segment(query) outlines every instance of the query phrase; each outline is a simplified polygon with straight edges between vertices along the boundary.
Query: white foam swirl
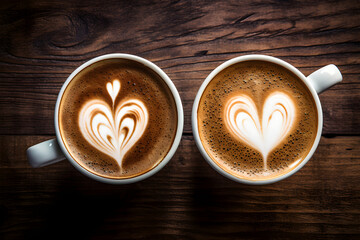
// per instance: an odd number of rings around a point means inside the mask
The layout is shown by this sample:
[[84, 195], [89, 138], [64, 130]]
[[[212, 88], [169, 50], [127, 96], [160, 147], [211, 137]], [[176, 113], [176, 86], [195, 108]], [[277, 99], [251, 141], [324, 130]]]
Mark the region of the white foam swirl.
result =
[[262, 154], [264, 161], [264, 168], [267, 168], [267, 157], [270, 152], [288, 135], [294, 123], [296, 110], [293, 102], [287, 94], [282, 92], [277, 91], [272, 93], [266, 98], [262, 111], [262, 117], [261, 121], [255, 104], [251, 97], [245, 94], [233, 97], [226, 103], [224, 115], [225, 124], [232, 134], [247, 145], [257, 150]]
[[106, 87], [109, 94], [112, 99], [113, 107], [109, 106], [106, 102], [100, 99], [94, 99], [87, 102], [82, 108], [79, 114], [79, 118], [78, 125], [84, 137], [92, 146], [115, 159], [121, 168], [123, 158], [125, 155], [141, 137], [145, 131], [149, 117], [147, 109], [141, 101], [136, 99], [132, 99], [119, 103], [116, 109], [114, 106], [115, 100], [120, 90], [120, 82], [114, 79], [113, 83], [107, 83]]

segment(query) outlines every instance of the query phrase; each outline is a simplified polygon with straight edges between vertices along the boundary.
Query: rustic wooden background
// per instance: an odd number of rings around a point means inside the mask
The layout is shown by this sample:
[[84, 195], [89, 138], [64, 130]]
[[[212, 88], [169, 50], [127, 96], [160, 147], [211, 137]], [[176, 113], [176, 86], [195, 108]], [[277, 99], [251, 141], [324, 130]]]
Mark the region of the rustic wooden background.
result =
[[[29, 0], [25, 1], [2, 1], [0, 5], [0, 239], [70, 238], [79, 237], [83, 239], [246, 239], [360, 239], [360, 1], [278, 1], [274, 0], [222, 1], [59, 1]], [[104, 185], [87, 178], [78, 172], [66, 161], [39, 169], [30, 169], [24, 152], [29, 146], [54, 137], [53, 113], [57, 95], [65, 79], [75, 68], [93, 57], [114, 52], [130, 53], [149, 59], [162, 68], [174, 82], [182, 98], [185, 115], [184, 135], [176, 155], [164, 169], [150, 179], [134, 184], [123, 186]], [[203, 160], [195, 145], [191, 130], [190, 114], [194, 97], [203, 80], [216, 66], [233, 57], [254, 53], [276, 56], [296, 66], [306, 75], [330, 63], [336, 64], [343, 74], [344, 81], [320, 95], [324, 116], [323, 134], [318, 150], [306, 166], [293, 176], [281, 182], [264, 186], [248, 186], [233, 182], [219, 175]]]

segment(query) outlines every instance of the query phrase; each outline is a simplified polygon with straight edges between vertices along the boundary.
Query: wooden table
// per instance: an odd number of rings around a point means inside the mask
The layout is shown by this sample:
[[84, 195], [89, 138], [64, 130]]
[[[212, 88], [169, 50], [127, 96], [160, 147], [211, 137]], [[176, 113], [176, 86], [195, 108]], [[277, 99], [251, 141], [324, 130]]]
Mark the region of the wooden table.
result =
[[[72, 239], [76, 236], [86, 239], [331, 239], [360, 239], [360, 10], [360, 1], [199, 1], [63, 1], [2, 1], [0, 10], [0, 239], [18, 239], [53, 238]], [[53, 113], [57, 94], [68, 75], [77, 67], [93, 57], [114, 52], [131, 53], [151, 60], [165, 71], [177, 87], [183, 101], [185, 116], [184, 134], [179, 149], [169, 164], [156, 175], [142, 182], [124, 186], [105, 185], [89, 179], [78, 172], [66, 161], [39, 169], [31, 169], [24, 153], [29, 146], [54, 137]], [[264, 186], [248, 186], [233, 182], [219, 175], [205, 162], [195, 145], [191, 129], [190, 117], [193, 100], [203, 80], [218, 65], [231, 58], [247, 54], [265, 54], [279, 57], [297, 67], [306, 75], [330, 63], [337, 65], [343, 74], [343, 82], [320, 95], [324, 114], [324, 127], [321, 141], [316, 153], [306, 166], [293, 176], [278, 183]]]

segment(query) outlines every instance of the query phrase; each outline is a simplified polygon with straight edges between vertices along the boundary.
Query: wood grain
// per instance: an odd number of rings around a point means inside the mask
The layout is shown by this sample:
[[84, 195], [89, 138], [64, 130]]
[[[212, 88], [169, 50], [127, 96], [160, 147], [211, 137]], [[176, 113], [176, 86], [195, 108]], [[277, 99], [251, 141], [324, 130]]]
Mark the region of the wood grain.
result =
[[2, 37], [0, 47], [1, 59], [0, 63], [1, 91], [0, 101], [1, 117], [0, 134], [54, 134], [53, 115], [56, 98], [61, 86], [71, 72], [87, 60], [106, 53], [121, 52], [135, 54], [150, 60], [160, 66], [170, 77], [177, 87], [184, 105], [185, 121], [185, 133], [191, 133], [190, 117], [193, 100], [202, 82], [213, 69], [223, 62], [234, 57], [247, 54], [265, 54], [278, 57], [296, 66], [306, 75], [327, 64], [334, 63], [339, 67], [344, 77], [344, 81], [321, 95], [324, 114], [324, 134], [360, 134], [360, 109], [359, 104], [353, 105], [360, 101], [360, 79], [359, 75], [360, 63], [360, 5], [357, 1], [325, 2], [300, 1], [302, 2], [252, 1], [245, 2], [201, 1], [194, 3], [182, 1], [170, 2], [165, 1], [157, 2], [140, 1], [135, 3], [128, 3], [124, 1], [111, 1], [107, 4], [100, 4], [96, 1], [89, 1], [85, 3], [34, 1], [22, 3], [10, 3], [2, 8], [0, 22], [0, 33]]
[[184, 136], [177, 152], [168, 165], [156, 175], [145, 181], [134, 184], [122, 186], [105, 185], [89, 179], [78, 172], [66, 161], [39, 169], [32, 169], [27, 163], [24, 150], [19, 155], [19, 150], [52, 137], [46, 136], [2, 136], [0, 140], [1, 151], [0, 182], [1, 223], [0, 236], [13, 239], [44, 237], [57, 231], [58, 237], [80, 236], [105, 239], [220, 239], [229, 238], [260, 239], [265, 236], [269, 239], [316, 239], [331, 238], [352, 239], [360, 234], [360, 181], [358, 175], [360, 168], [360, 148], [359, 150], [360, 137], [346, 137], [322, 138], [317, 151], [309, 163], [293, 176], [281, 182], [263, 186], [247, 186], [230, 181], [213, 170], [200, 155], [191, 136]]
[[[360, 39], [360, 4], [359, 0], [331, 1], [280, 1], [276, 0], [214, 1], [153, 1], [93, 0], [81, 1], [24, 0], [20, 1], [1, 1], [0, 9], [0, 239], [146, 239], [360, 239]], [[185, 118], [184, 135], [177, 153], [167, 166], [153, 177], [135, 184], [119, 186], [107, 185], [96, 182], [82, 175], [66, 161], [38, 169], [31, 169], [24, 154], [27, 147], [54, 137], [53, 115], [58, 92], [69, 74], [83, 63], [97, 56], [116, 52], [135, 54], [152, 61], [164, 70], [174, 82], [183, 101]], [[324, 114], [323, 136], [314, 157], [295, 175], [278, 183], [262, 186], [251, 186], [235, 183], [219, 175], [204, 161], [196, 147], [191, 132], [191, 110], [194, 98], [202, 82], [211, 71], [226, 60], [245, 54], [264, 54], [278, 57], [297, 67], [306, 75], [330, 63], [337, 65], [343, 74], [343, 81], [320, 95]]]

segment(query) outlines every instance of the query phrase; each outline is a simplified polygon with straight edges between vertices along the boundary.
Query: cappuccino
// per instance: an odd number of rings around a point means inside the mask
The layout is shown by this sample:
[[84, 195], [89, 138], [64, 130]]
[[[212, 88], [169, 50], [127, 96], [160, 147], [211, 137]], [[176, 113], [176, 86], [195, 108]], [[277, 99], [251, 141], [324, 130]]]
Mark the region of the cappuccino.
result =
[[77, 74], [67, 86], [60, 102], [59, 113], [59, 125], [61, 138], [67, 150], [75, 161], [85, 169], [99, 176], [116, 179], [129, 178], [135, 177], [145, 173], [156, 167], [165, 157], [172, 146], [176, 134], [178, 118], [176, 104], [170, 89], [161, 77], [148, 67], [135, 61], [122, 59], [107, 59], [95, 63], [87, 67]]
[[217, 165], [225, 171], [241, 179], [254, 180], [265, 180], [275, 178], [289, 172], [301, 163], [305, 158], [312, 147], [316, 137], [318, 125], [318, 115], [316, 105], [310, 92], [305, 84], [295, 74], [283, 67], [266, 61], [245, 61], [229, 66], [216, 75], [209, 83], [205, 89], [200, 99], [197, 115], [198, 130], [201, 142], [206, 152]]

